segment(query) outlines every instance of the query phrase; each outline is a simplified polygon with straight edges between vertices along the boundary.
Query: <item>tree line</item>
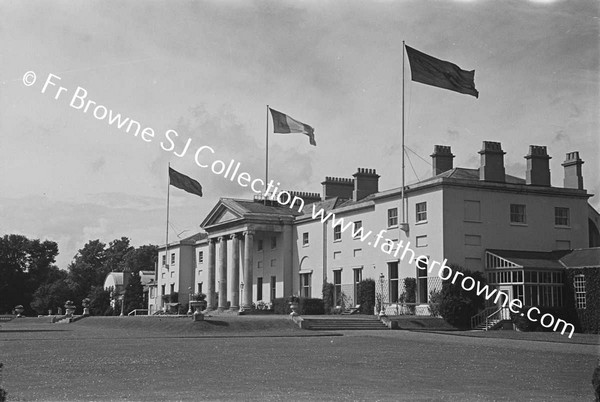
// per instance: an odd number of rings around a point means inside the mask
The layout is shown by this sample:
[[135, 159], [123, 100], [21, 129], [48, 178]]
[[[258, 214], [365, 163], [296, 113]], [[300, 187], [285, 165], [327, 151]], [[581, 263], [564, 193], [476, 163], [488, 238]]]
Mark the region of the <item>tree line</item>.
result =
[[97, 239], [88, 241], [77, 253], [69, 264], [66, 270], [59, 269], [55, 264], [59, 244], [50, 240], [29, 239], [23, 235], [9, 234], [0, 238], [0, 313], [9, 313], [19, 304], [25, 308], [25, 315], [47, 314], [51, 310], [55, 315], [67, 300], [72, 300], [81, 310], [81, 301], [86, 298], [90, 298], [90, 312], [94, 315], [113, 315], [110, 306], [111, 290], [105, 290], [103, 286], [107, 273], [128, 271], [131, 276], [124, 295], [124, 309], [126, 313], [136, 308], [146, 308], [139, 270], [154, 270], [157, 253], [157, 245], [144, 245], [136, 248], [130, 245], [130, 238], [124, 237], [111, 241], [108, 245]]

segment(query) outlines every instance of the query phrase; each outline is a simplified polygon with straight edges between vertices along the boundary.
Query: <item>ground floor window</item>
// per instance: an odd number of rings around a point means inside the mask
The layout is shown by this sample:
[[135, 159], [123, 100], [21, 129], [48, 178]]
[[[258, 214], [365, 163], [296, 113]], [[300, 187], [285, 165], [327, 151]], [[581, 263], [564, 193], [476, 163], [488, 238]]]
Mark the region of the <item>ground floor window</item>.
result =
[[[427, 284], [428, 284], [427, 272], [426, 265], [424, 269], [417, 267], [417, 279], [418, 283], [417, 284], [418, 300], [420, 304], [428, 303], [428, 288]], [[423, 263], [423, 260], [418, 260], [418, 263]]]
[[258, 301], [263, 299], [263, 279], [262, 277], [258, 277], [257, 280], [257, 290], [256, 294], [257, 300]]
[[359, 284], [362, 280], [362, 268], [354, 268], [354, 295], [354, 303], [357, 304], [358, 296], [358, 290]]
[[563, 307], [563, 287], [560, 285], [536, 285], [526, 284], [524, 287], [524, 304], [531, 306], [559, 307]]
[[398, 266], [398, 262], [388, 263], [389, 290], [389, 301], [392, 303], [397, 303], [399, 296], [399, 289]]
[[271, 296], [271, 303], [276, 297], [276, 276], [271, 276], [270, 290]]
[[574, 276], [574, 286], [575, 296], [576, 308], [582, 309], [586, 309], [586, 298], [585, 281], [585, 277], [582, 273]]
[[338, 306], [342, 304], [342, 298], [341, 277], [341, 270], [335, 270], [334, 273], [334, 297], [335, 305]]
[[301, 297], [310, 298], [311, 296], [311, 273], [302, 273], [304, 274], [300, 274], [300, 295]]

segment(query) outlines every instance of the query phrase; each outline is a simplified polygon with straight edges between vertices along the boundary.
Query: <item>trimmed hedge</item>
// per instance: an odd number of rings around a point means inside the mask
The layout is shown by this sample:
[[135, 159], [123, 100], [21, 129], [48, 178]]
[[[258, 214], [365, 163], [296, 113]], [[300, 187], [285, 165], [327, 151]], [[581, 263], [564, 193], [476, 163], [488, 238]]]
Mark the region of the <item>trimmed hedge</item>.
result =
[[362, 281], [358, 283], [357, 294], [358, 292], [356, 304], [360, 304], [360, 313], [363, 314], [374, 315], [375, 299], [375, 281], [369, 278]]
[[[320, 315], [324, 314], [324, 304], [323, 299], [313, 298], [307, 298], [299, 297], [299, 303], [298, 314], [303, 315]], [[288, 298], [277, 298], [273, 300], [273, 310], [274, 314], [286, 315], [291, 313], [291, 310], [289, 306]]]

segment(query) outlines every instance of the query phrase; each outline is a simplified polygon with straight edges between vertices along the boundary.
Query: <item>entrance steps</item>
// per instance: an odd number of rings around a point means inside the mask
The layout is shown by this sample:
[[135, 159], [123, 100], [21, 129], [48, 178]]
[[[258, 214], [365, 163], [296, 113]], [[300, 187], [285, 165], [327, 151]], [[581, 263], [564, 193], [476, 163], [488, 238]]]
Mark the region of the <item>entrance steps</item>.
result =
[[388, 327], [378, 319], [373, 317], [357, 318], [345, 316], [344, 317], [328, 318], [316, 318], [303, 316], [301, 326], [303, 329], [323, 331], [334, 330], [379, 330], [388, 329]]

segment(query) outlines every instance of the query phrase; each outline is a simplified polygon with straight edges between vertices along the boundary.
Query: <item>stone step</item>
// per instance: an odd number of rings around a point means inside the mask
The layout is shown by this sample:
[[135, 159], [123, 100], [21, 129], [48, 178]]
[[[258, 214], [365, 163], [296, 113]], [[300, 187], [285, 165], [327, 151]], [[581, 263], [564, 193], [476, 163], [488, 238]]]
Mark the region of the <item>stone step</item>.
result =
[[303, 328], [311, 330], [376, 330], [387, 329], [386, 325], [376, 319], [341, 319], [338, 318], [334, 319], [304, 319], [302, 326]]

